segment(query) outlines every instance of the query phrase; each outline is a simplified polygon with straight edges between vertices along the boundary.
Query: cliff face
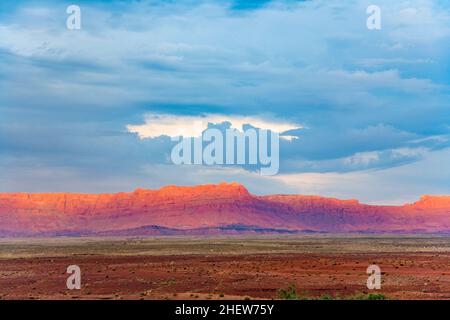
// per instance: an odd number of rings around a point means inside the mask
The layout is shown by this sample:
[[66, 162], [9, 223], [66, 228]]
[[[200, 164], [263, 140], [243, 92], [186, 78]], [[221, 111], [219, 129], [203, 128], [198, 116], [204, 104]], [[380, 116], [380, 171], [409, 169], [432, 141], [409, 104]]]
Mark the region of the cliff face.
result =
[[326, 232], [417, 232], [450, 233], [450, 196], [424, 196], [417, 203], [400, 206], [372, 206], [361, 204], [355, 200], [342, 200], [312, 196], [280, 195], [259, 197], [252, 195], [241, 185], [235, 183], [229, 184], [225, 184], [188, 187], [169, 186], [158, 190], [150, 190], [138, 189], [131, 193], [103, 194], [76, 194], [68, 193], [46, 194], [0, 193], [0, 236], [71, 235], [205, 234], [220, 234], [258, 232], [292, 232], [303, 231]]

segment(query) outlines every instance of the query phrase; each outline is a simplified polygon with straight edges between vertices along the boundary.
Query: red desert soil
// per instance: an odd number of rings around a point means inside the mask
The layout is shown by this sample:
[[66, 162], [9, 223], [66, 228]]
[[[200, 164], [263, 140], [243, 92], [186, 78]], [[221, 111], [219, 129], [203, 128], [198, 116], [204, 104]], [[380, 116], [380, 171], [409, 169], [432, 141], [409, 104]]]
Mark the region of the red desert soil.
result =
[[[344, 296], [365, 293], [382, 293], [390, 299], [450, 299], [450, 254], [448, 238], [424, 239], [331, 239], [309, 239], [222, 240], [135, 240], [128, 242], [121, 240], [101, 243], [55, 244], [49, 245], [38, 243], [33, 246], [20, 242], [0, 243], [0, 298], [5, 299], [237, 299], [252, 298], [276, 299], [278, 290], [295, 283], [299, 294], [317, 297], [325, 294]], [[82, 273], [82, 290], [66, 290], [66, 267], [74, 264], [80, 266]], [[382, 270], [382, 289], [374, 291], [366, 288], [366, 268], [371, 264], [377, 264]], [[390, 245], [397, 240], [398, 246]]]

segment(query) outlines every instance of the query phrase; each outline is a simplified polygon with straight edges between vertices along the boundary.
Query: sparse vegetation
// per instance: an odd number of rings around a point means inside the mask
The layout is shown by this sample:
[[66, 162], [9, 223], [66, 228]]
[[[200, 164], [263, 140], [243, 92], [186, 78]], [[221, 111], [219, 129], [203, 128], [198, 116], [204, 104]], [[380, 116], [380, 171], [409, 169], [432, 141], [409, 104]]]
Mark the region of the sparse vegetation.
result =
[[284, 289], [282, 288], [278, 290], [278, 295], [280, 299], [287, 300], [298, 300], [299, 298], [297, 294], [296, 287], [294, 284], [291, 284], [288, 288]]
[[356, 294], [348, 296], [345, 296], [325, 294], [317, 297], [308, 295], [307, 293], [298, 294], [295, 284], [291, 284], [286, 288], [282, 288], [278, 290], [278, 297], [283, 300], [385, 300], [388, 298], [382, 294], [372, 294], [374, 293], [366, 294]]

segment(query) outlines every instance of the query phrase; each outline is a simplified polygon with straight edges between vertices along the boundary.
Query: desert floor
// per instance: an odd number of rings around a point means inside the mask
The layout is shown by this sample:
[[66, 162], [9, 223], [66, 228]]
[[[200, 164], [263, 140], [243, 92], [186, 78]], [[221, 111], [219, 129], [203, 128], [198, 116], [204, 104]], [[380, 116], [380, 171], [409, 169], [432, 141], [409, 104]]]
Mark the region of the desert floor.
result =
[[[0, 239], [0, 299], [262, 299], [278, 299], [280, 289], [295, 284], [298, 297], [308, 298], [328, 296], [344, 298], [371, 293], [383, 294], [387, 299], [450, 299], [450, 237], [368, 236], [242, 236], [238, 237], [190, 238], [153, 237], [149, 238], [101, 238]], [[372, 264], [378, 265], [382, 272], [382, 288], [378, 290], [368, 290], [366, 268]], [[66, 270], [69, 265], [78, 265], [81, 269], [81, 290], [68, 290], [66, 286], [67, 275]]]

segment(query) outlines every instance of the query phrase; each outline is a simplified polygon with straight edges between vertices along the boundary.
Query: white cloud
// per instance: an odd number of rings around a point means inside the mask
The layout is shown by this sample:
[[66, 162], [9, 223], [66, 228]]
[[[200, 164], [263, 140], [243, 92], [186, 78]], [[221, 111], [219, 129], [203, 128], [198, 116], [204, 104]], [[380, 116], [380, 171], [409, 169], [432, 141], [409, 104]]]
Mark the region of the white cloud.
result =
[[[154, 138], [162, 136], [176, 137], [180, 136], [189, 137], [196, 137], [201, 136], [202, 132], [208, 128], [208, 124], [220, 124], [224, 122], [229, 122], [232, 128], [242, 130], [244, 125], [250, 125], [256, 128], [270, 130], [274, 132], [281, 133], [291, 130], [302, 128], [301, 125], [274, 118], [267, 120], [261, 117], [255, 116], [250, 116], [207, 114], [203, 116], [191, 116], [164, 114], [147, 114], [145, 117], [145, 123], [140, 125], [127, 125], [127, 130], [132, 133], [136, 133], [141, 139], [150, 138]], [[288, 135], [285, 137], [292, 140], [292, 136]]]

